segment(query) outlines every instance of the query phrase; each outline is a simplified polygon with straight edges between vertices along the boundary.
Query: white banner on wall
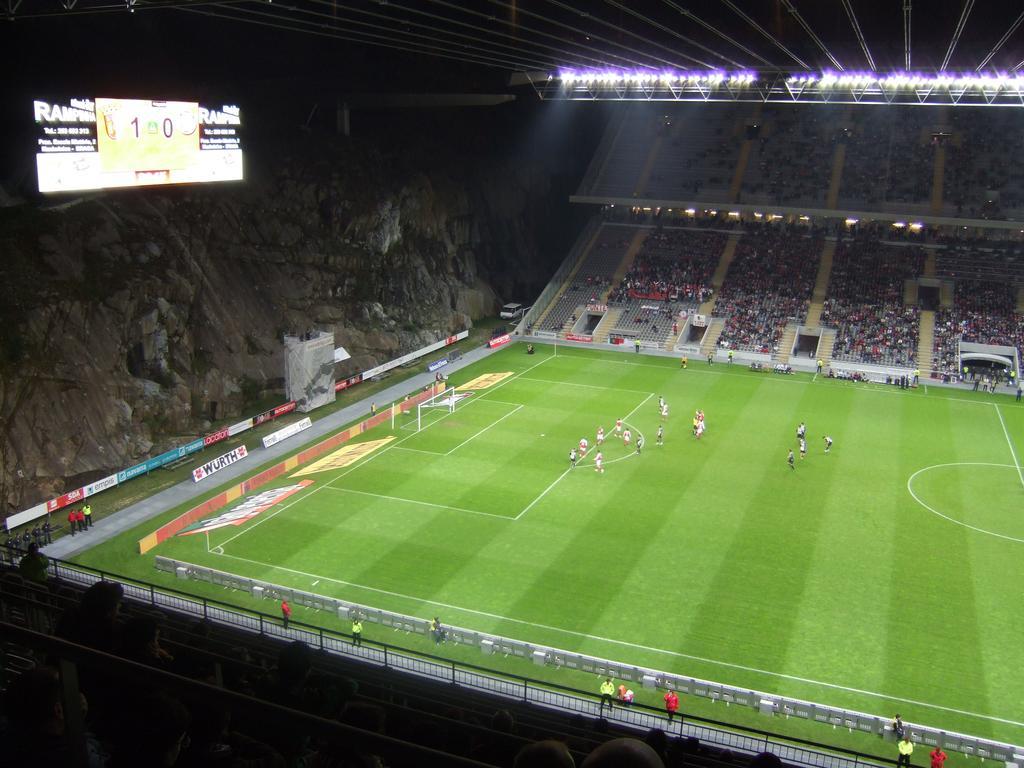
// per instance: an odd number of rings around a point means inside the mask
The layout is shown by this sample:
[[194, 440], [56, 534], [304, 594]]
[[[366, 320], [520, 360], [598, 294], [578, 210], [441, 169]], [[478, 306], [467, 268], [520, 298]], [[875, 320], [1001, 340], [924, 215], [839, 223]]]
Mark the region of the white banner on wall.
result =
[[268, 448], [312, 426], [309, 416], [303, 419], [265, 436], [262, 440], [264, 447]]

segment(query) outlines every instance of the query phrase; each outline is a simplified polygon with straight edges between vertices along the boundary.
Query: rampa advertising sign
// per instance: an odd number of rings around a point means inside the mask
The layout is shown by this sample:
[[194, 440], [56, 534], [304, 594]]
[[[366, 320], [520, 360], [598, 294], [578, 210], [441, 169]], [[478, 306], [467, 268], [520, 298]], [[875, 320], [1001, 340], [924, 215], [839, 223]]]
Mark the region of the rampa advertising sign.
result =
[[197, 483], [207, 477], [244, 458], [248, 455], [245, 445], [241, 445], [229, 452], [193, 469], [192, 472], [193, 480]]
[[272, 489], [248, 498], [244, 502], [233, 508], [216, 516], [198, 521], [180, 532], [178, 536], [200, 534], [228, 526], [239, 526], [257, 516], [271, 507], [312, 484], [313, 480], [304, 480], [296, 484]]

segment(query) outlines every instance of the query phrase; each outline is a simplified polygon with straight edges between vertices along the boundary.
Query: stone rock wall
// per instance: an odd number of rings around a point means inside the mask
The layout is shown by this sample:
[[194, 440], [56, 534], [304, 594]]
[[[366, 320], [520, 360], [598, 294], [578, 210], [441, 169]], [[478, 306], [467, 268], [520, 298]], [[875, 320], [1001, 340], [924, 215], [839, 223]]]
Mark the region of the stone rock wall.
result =
[[460, 165], [450, 151], [433, 163], [397, 162], [375, 146], [307, 137], [250, 153], [251, 180], [237, 186], [125, 191], [40, 206], [27, 203], [0, 208], [0, 324], [0, 505], [8, 513], [118, 469], [208, 428], [210, 419], [241, 416], [256, 396], [283, 386], [282, 334], [314, 327], [330, 330], [353, 357], [339, 373], [360, 370], [470, 326], [474, 319], [493, 314], [509, 289], [530, 273], [537, 289], [556, 265], [543, 263], [536, 242], [536, 218], [552, 203], [549, 176], [542, 165], [516, 158]]

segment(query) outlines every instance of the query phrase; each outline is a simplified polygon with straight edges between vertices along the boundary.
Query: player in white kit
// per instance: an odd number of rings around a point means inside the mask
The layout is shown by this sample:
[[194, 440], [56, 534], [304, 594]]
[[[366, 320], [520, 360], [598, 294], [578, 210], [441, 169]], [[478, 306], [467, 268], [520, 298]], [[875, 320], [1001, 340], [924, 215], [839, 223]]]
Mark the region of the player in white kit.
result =
[[595, 457], [595, 471], [600, 473], [604, 473], [603, 462], [603, 456], [601, 452], [602, 451], [598, 451]]

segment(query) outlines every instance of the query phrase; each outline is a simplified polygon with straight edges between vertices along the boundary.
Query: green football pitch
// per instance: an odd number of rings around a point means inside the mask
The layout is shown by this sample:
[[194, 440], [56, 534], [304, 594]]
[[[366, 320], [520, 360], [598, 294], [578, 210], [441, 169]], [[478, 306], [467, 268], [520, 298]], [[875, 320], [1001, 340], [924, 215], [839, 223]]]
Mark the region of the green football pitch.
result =
[[[540, 345], [531, 357], [517, 344], [453, 375], [449, 383], [463, 388], [455, 410], [427, 409], [419, 430], [415, 413], [359, 437], [373, 448], [351, 463], [351, 453], [280, 478], [276, 486], [311, 480], [310, 486], [244, 524], [171, 539], [154, 552], [351, 601], [425, 617], [439, 614], [446, 623], [668, 671], [883, 715], [1024, 744], [1024, 484], [1016, 446], [1024, 446], [1024, 408], [1011, 399], [938, 388], [902, 391], [894, 387], [753, 372], [738, 365], [696, 363], [683, 370], [675, 359]], [[787, 464], [800, 422], [807, 424], [807, 456]], [[595, 472], [596, 429], [605, 427], [604, 473]], [[570, 469], [569, 451], [585, 436], [592, 448]], [[695, 440], [691, 421], [696, 408], [705, 412], [706, 433]], [[619, 417], [635, 438], [628, 449], [613, 431]], [[670, 405], [667, 420], [658, 411], [660, 396]], [[153, 559], [133, 558], [150, 570]], [[826, 455], [825, 434], [835, 441]]]

